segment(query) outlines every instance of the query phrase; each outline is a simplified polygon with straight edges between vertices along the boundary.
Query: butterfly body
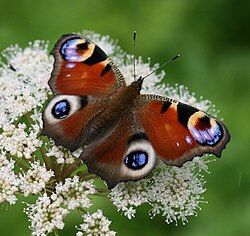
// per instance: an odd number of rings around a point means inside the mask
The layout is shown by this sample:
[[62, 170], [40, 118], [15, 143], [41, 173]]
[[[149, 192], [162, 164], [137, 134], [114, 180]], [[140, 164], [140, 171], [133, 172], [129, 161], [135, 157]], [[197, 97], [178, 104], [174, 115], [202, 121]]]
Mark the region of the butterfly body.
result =
[[212, 153], [219, 157], [231, 137], [224, 124], [217, 119], [191, 106], [160, 95], [140, 93], [144, 78], [141, 77], [127, 86], [121, 72], [98, 46], [91, 41], [80, 35], [64, 35], [57, 42], [52, 52], [55, 58], [54, 68], [49, 83], [50, 87], [57, 95], [50, 100], [43, 114], [44, 127], [42, 133], [54, 139], [57, 145], [61, 145], [73, 151], [80, 147], [84, 148], [80, 157], [88, 167], [89, 172], [97, 174], [107, 182], [109, 189], [121, 181], [138, 180], [147, 176], [155, 166], [158, 157], [167, 164], [180, 166], [185, 162], [205, 153]]
[[[103, 104], [101, 110], [94, 117], [90, 119], [84, 130], [82, 145], [87, 145], [93, 142], [99, 142], [103, 140], [114, 131], [120, 123], [126, 116], [128, 119], [129, 115], [134, 107], [140, 91], [142, 82], [139, 80], [129, 86], [117, 91], [117, 93], [111, 96], [107, 95], [106, 98], [102, 99], [98, 102]], [[131, 121], [134, 117], [130, 117]]]

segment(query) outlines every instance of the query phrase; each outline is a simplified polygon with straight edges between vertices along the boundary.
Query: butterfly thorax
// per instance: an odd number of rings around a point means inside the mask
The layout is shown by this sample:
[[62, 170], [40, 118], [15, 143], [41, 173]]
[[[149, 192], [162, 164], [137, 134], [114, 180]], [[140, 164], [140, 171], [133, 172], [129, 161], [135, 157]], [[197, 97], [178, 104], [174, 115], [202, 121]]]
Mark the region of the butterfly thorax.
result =
[[118, 91], [115, 96], [112, 96], [112, 99], [104, 106], [104, 110], [102, 110], [91, 119], [88, 123], [84, 131], [83, 144], [88, 144], [94, 142], [98, 142], [104, 139], [109, 136], [113, 132], [114, 132], [116, 128], [124, 117], [131, 113], [131, 110], [134, 108], [135, 102], [139, 96], [141, 87], [141, 81], [135, 81], [129, 86], [123, 88]]

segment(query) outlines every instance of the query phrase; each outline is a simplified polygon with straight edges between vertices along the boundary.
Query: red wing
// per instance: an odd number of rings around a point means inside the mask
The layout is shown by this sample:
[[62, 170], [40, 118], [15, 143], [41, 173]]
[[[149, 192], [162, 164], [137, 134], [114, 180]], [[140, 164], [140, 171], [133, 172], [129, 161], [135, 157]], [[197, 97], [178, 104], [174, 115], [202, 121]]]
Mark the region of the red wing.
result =
[[161, 96], [149, 95], [141, 95], [142, 106], [138, 118], [148, 137], [154, 148], [163, 161], [168, 164], [180, 166], [186, 161], [191, 159], [195, 156], [200, 156], [206, 153], [212, 153], [219, 157], [220, 157], [222, 151], [230, 140], [230, 135], [226, 127], [217, 119], [193, 107]]
[[148, 175], [154, 167], [157, 159], [157, 156], [151, 144], [147, 139], [146, 135], [137, 130], [133, 130], [132, 125], [128, 119], [124, 119], [112, 133], [112, 134], [105, 139], [99, 142], [95, 142], [88, 144], [83, 151], [80, 157], [87, 166], [90, 173], [95, 173], [107, 182], [109, 188], [113, 188], [118, 183], [123, 181], [136, 180], [142, 179]]
[[77, 95], [94, 95], [96, 96], [105, 94], [109, 90], [115, 87], [121, 87], [126, 85], [124, 80], [120, 72], [103, 51], [96, 44], [84, 37], [79, 35], [72, 34], [70, 35], [63, 35], [57, 42], [52, 52], [55, 59], [54, 66], [49, 83], [51, 90], [58, 94]]
[[43, 113], [43, 126], [42, 135], [46, 135], [50, 137], [55, 141], [56, 145], [60, 145], [65, 147], [73, 151], [81, 146], [82, 138], [82, 134], [87, 124], [92, 117], [99, 112], [100, 112], [104, 105], [100, 102], [96, 102], [92, 97], [84, 96], [57, 95], [51, 99], [49, 103], [45, 109]]

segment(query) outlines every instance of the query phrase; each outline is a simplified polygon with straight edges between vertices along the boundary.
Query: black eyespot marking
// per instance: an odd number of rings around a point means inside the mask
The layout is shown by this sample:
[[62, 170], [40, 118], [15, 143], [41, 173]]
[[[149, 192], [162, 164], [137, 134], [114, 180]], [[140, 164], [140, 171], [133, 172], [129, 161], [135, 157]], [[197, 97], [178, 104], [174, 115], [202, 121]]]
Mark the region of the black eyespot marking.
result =
[[59, 101], [53, 106], [52, 110], [52, 114], [55, 118], [59, 119], [63, 119], [63, 118], [67, 117], [70, 111], [70, 105], [68, 101], [64, 99], [64, 100]]
[[83, 107], [87, 106], [88, 102], [89, 101], [88, 96], [84, 96], [82, 97], [81, 98], [81, 108], [85, 108]]
[[107, 55], [106, 55], [101, 48], [96, 45], [95, 46], [94, 50], [92, 54], [88, 59], [84, 61], [84, 63], [89, 65], [93, 65], [97, 63], [101, 62], [107, 59]]
[[101, 76], [104, 76], [110, 69], [111, 71], [111, 67], [110, 64], [107, 64], [103, 70], [102, 69]]
[[88, 49], [88, 44], [89, 44], [87, 41], [86, 43], [82, 43], [77, 45], [77, 49], [81, 52]]
[[165, 113], [171, 105], [172, 103], [168, 101], [165, 101], [163, 104], [162, 109], [161, 107], [161, 112], [159, 113]]
[[187, 124], [190, 117], [191, 116], [196, 112], [199, 111], [199, 110], [195, 108], [182, 103], [178, 103], [177, 107], [178, 117], [178, 121], [183, 125], [186, 127], [187, 127]]
[[199, 119], [199, 123], [198, 121], [199, 127], [200, 129], [204, 129], [209, 128], [211, 127], [210, 120], [210, 118], [209, 117], [205, 115], [206, 116], [204, 116], [200, 118]]
[[128, 144], [132, 143], [133, 141], [140, 140], [145, 139], [143, 140], [148, 140], [148, 138], [146, 134], [141, 132], [140, 133], [136, 133], [132, 136], [128, 142]]
[[136, 151], [132, 152], [125, 157], [124, 162], [127, 167], [134, 170], [138, 170], [143, 168], [148, 162], [148, 154], [146, 152], [140, 151]]

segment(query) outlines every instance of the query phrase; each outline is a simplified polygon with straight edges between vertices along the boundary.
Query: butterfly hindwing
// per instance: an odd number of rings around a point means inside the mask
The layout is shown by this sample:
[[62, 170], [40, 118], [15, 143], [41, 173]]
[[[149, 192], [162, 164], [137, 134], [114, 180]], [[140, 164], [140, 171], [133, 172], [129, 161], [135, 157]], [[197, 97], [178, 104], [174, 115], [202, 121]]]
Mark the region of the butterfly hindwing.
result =
[[90, 40], [80, 35], [74, 34], [70, 34], [68, 35], [63, 35], [57, 42], [54, 48], [51, 52], [55, 59], [54, 65], [49, 84], [53, 92], [58, 94], [77, 95], [90, 95], [99, 96], [104, 94], [116, 87], [118, 88], [126, 85], [125, 81], [120, 72], [110, 59], [107, 56], [103, 50]]
[[106, 181], [109, 188], [113, 188], [118, 183], [123, 181], [138, 180], [148, 175], [154, 167], [157, 159], [157, 156], [153, 148], [146, 135], [138, 130], [133, 130], [132, 124], [130, 123], [128, 119], [124, 119], [110, 136], [101, 142], [90, 143], [83, 151], [80, 157], [87, 166], [90, 173], [94, 173], [96, 174]]
[[155, 150], [162, 160], [167, 164], [180, 166], [185, 162], [192, 159], [196, 156], [200, 156], [206, 153], [211, 153], [220, 158], [221, 152], [229, 141], [230, 135], [226, 127], [217, 119], [191, 106], [162, 96], [153, 95], [147, 94], [149, 95], [141, 95], [141, 112], [138, 113], [138, 118]]
[[102, 103], [95, 101], [94, 97], [88, 96], [59, 95], [57, 95], [50, 100], [48, 104], [43, 113], [43, 126], [42, 135], [46, 135], [50, 137], [54, 140], [57, 145], [63, 146], [73, 151], [80, 147], [82, 142], [82, 137], [85, 127], [91, 118], [97, 113], [101, 111]]

